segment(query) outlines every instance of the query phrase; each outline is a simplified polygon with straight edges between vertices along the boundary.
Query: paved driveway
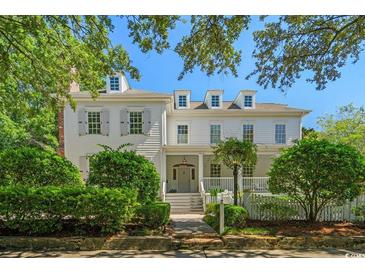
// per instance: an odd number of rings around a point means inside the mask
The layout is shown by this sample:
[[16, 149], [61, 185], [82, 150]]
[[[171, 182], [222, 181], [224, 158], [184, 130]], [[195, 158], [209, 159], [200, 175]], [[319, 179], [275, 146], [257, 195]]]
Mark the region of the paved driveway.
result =
[[190, 250], [162, 251], [128, 251], [108, 250], [86, 251], [58, 251], [52, 252], [5, 251], [0, 251], [0, 257], [7, 258], [87, 258], [168, 258], [332, 258], [336, 257], [337, 258], [354, 257], [365, 257], [365, 253], [357, 253], [346, 250], [328, 249], [321, 250], [249, 250], [243, 251], [221, 250], [200, 250], [194, 251]]

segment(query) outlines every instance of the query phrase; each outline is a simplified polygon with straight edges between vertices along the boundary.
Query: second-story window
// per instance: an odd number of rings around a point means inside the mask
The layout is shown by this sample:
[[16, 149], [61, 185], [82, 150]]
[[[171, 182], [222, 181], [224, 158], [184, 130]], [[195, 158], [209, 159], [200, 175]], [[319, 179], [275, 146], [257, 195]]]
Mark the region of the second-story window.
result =
[[134, 112], [130, 112], [129, 115], [130, 134], [142, 134], [143, 121], [142, 120], [142, 112], [132, 111]]
[[177, 128], [177, 143], [180, 144], [188, 144], [188, 125], [178, 125]]
[[220, 96], [218, 95], [212, 95], [211, 98], [211, 106], [214, 107], [220, 107]]
[[178, 106], [181, 107], [187, 107], [187, 96], [185, 95], [179, 95], [178, 98]]
[[118, 91], [120, 90], [119, 83], [119, 77], [110, 77], [110, 90], [113, 91]]
[[212, 144], [216, 144], [220, 142], [221, 140], [221, 125], [217, 124], [213, 124], [211, 125], [210, 126], [210, 143]]
[[286, 144], [286, 125], [284, 124], [276, 124], [275, 127], [275, 143], [278, 144]]
[[244, 124], [243, 127], [243, 140], [249, 141], [253, 142], [254, 140], [254, 125], [250, 124]]
[[87, 112], [88, 120], [88, 134], [101, 134], [101, 115], [100, 111], [93, 111], [91, 112]]
[[251, 95], [245, 95], [244, 98], [244, 107], [248, 107], [251, 108], [253, 104], [253, 96]]

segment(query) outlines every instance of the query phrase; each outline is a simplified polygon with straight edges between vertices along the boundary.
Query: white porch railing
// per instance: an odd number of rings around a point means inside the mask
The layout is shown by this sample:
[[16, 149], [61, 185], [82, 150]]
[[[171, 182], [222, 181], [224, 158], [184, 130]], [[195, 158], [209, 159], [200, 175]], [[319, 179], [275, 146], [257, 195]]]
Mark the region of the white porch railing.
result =
[[269, 177], [244, 177], [243, 176], [242, 181], [241, 189], [247, 190], [251, 190], [257, 192], [261, 192], [263, 193], [268, 192], [268, 183]]
[[166, 199], [166, 181], [164, 181], [162, 182], [161, 193], [161, 199], [164, 203]]
[[233, 191], [233, 177], [204, 177], [203, 180], [205, 190], [208, 191], [212, 189], [217, 189], [217, 188], [230, 191]]
[[207, 201], [206, 196], [210, 194], [208, 193], [206, 193], [205, 190], [203, 181], [200, 181], [199, 186], [199, 192], [200, 192], [203, 203], [203, 209], [205, 213]]
[[[251, 190], [257, 192], [268, 192], [268, 181], [269, 177], [242, 177], [242, 179], [238, 183], [239, 190]], [[203, 180], [203, 184], [206, 192], [212, 189], [222, 189], [224, 190], [233, 191], [234, 185], [233, 177], [204, 177]]]

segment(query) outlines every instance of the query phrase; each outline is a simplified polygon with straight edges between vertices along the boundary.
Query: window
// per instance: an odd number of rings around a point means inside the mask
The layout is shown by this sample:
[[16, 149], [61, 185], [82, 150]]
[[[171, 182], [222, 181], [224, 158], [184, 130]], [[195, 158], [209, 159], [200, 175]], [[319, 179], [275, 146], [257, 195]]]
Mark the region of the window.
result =
[[188, 142], [188, 125], [178, 125], [177, 130], [177, 143], [180, 144], [187, 144]]
[[275, 127], [275, 143], [278, 144], [286, 144], [286, 128], [285, 124], [276, 124]]
[[142, 123], [143, 125], [142, 116], [142, 112], [130, 112], [129, 114], [130, 134], [142, 134]]
[[118, 91], [120, 90], [119, 87], [119, 77], [110, 77], [110, 90], [114, 91]]
[[94, 111], [92, 112], [88, 112], [88, 134], [101, 134], [101, 113], [99, 112]]
[[178, 106], [181, 107], [187, 107], [187, 96], [185, 95], [179, 95], [178, 98]]
[[253, 102], [253, 98], [252, 95], [247, 95], [245, 96], [244, 97], [244, 107], [252, 107]]
[[251, 124], [244, 124], [243, 127], [243, 140], [247, 140], [253, 142], [254, 140], [254, 126]]
[[253, 177], [253, 166], [245, 165], [243, 165], [242, 168], [242, 177]]
[[177, 171], [174, 167], [173, 172], [173, 180], [177, 180]]
[[210, 143], [212, 144], [216, 144], [220, 142], [221, 140], [221, 125], [217, 124], [212, 124], [214, 125], [210, 125]]
[[195, 168], [192, 168], [191, 171], [191, 179], [194, 180], [195, 180]]
[[219, 107], [220, 105], [220, 96], [218, 95], [212, 95], [211, 98], [211, 106], [214, 107]]
[[213, 177], [221, 177], [221, 165], [219, 164], [211, 164], [210, 167], [210, 176]]

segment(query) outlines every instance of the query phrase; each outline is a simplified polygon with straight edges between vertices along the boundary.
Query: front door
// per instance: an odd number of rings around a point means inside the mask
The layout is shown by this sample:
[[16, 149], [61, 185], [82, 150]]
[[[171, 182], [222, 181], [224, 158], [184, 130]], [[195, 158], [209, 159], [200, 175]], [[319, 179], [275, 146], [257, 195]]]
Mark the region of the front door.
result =
[[178, 192], [183, 193], [187, 193], [191, 192], [190, 187], [190, 168], [186, 167], [181, 167], [179, 168], [178, 169]]

